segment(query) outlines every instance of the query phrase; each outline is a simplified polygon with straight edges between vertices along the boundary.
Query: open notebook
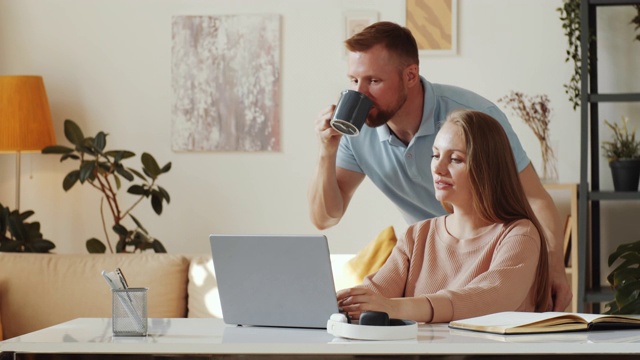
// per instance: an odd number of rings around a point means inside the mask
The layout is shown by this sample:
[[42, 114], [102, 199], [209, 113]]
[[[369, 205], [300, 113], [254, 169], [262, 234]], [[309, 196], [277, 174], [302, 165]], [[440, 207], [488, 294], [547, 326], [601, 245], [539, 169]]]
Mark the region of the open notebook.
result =
[[477, 317], [453, 321], [449, 323], [449, 327], [456, 329], [461, 329], [500, 334], [517, 334], [536, 333], [610, 329], [640, 328], [640, 315], [607, 315], [576, 313], [554, 312], [537, 313], [533, 312], [501, 312]]

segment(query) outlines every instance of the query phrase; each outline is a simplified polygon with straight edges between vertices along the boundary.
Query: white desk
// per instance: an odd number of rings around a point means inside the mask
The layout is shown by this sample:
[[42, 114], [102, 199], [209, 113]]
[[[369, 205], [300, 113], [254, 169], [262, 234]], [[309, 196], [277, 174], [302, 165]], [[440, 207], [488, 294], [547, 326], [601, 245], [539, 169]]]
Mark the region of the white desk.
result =
[[243, 355], [247, 358], [288, 354], [294, 357], [330, 357], [349, 358], [360, 355], [391, 355], [395, 358], [408, 357], [415, 358], [466, 358], [471, 354], [475, 358], [512, 358], [518, 356], [537, 358], [546, 354], [545, 359], [568, 355], [575, 358], [637, 358], [640, 353], [640, 330], [560, 333], [556, 334], [502, 336], [449, 329], [446, 324], [420, 325], [417, 341], [351, 341], [333, 337], [324, 330], [252, 327], [238, 327], [226, 325], [219, 319], [149, 319], [149, 337], [112, 337], [111, 319], [93, 318], [80, 318], [52, 327], [0, 342], [0, 359], [34, 359], [47, 358], [53, 354], [67, 354], [63, 358], [71, 358], [82, 353], [109, 359], [128, 354], [152, 354], [159, 356], [181, 355], [191, 358], [199, 357], [210, 358], [214, 355]]

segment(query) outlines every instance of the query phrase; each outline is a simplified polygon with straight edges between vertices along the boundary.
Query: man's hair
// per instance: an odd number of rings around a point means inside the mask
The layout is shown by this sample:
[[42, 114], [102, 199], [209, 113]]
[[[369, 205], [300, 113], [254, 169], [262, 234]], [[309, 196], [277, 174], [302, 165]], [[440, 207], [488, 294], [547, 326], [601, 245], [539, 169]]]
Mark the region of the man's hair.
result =
[[401, 67], [403, 67], [414, 64], [419, 65], [419, 58], [417, 44], [410, 30], [397, 24], [390, 22], [385, 21], [378, 22], [368, 26], [345, 41], [345, 45], [348, 51], [353, 52], [363, 52], [369, 50], [375, 46], [382, 45], [393, 55], [397, 58]]
[[[475, 212], [480, 215], [483, 219], [492, 223], [501, 223], [508, 224], [521, 219], [528, 219], [535, 225], [540, 237], [540, 254], [536, 277], [536, 311], [546, 311], [548, 299], [548, 256], [546, 240], [542, 228], [529, 203], [521, 183], [514, 156], [511, 149], [508, 137], [499, 122], [489, 115], [478, 111], [466, 110], [457, 110], [448, 115], [446, 122], [458, 126], [461, 130], [467, 146], [467, 163], [472, 193], [472, 202]], [[451, 211], [450, 205], [443, 204], [447, 210]]]

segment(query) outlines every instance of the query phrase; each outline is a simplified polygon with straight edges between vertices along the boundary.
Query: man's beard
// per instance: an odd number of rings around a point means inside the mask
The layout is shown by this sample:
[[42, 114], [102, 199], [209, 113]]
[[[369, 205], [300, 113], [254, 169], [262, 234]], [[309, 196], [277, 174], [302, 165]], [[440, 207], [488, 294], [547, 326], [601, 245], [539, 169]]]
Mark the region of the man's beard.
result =
[[378, 127], [385, 124], [397, 114], [397, 113], [402, 107], [406, 103], [407, 97], [406, 93], [402, 93], [398, 98], [396, 104], [392, 108], [388, 109], [378, 109], [378, 113], [374, 115], [371, 114], [370, 113], [366, 119], [366, 123], [369, 127], [374, 128]]

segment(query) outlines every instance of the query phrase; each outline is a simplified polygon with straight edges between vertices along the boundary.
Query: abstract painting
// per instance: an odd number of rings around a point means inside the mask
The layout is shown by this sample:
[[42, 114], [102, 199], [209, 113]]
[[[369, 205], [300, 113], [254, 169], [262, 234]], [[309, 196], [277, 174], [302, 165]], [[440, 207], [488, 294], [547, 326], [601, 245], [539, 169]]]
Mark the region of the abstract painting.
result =
[[455, 54], [457, 50], [456, 32], [457, 24], [457, 0], [406, 0], [406, 25], [415, 37], [421, 54]]
[[172, 114], [172, 150], [177, 151], [280, 151], [279, 103], [280, 99], [279, 83], [280, 79], [280, 15], [268, 14], [263, 15], [179, 16], [172, 17], [172, 89], [173, 93]]

